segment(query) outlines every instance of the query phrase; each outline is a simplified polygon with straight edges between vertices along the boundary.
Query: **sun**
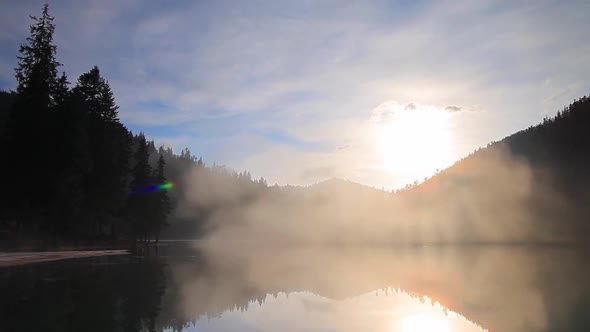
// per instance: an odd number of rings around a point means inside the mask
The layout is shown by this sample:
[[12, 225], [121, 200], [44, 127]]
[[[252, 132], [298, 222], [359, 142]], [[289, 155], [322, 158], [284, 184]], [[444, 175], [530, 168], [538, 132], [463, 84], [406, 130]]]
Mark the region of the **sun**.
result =
[[376, 127], [376, 146], [384, 169], [391, 174], [404, 178], [409, 181], [420, 180], [431, 175], [438, 169], [442, 169], [449, 166], [452, 162], [453, 150], [448, 112], [433, 106], [412, 104], [411, 108], [399, 104], [387, 105], [387, 109], [380, 108], [381, 116]]
[[449, 322], [443, 317], [432, 312], [422, 312], [406, 317], [401, 323], [401, 332], [450, 332]]

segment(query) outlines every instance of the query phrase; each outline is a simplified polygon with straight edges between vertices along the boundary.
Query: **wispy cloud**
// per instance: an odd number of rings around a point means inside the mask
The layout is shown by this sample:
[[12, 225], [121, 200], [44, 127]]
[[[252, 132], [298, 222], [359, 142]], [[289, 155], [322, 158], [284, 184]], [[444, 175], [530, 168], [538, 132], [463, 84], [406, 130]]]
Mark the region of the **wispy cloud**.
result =
[[[581, 95], [590, 91], [590, 68], [583, 54], [590, 54], [590, 23], [585, 16], [590, 9], [588, 1], [518, 3], [433, 1], [392, 3], [376, 1], [349, 2], [327, 1], [321, 3], [280, 1], [247, 3], [239, 1], [148, 3], [135, 0], [78, 2], [66, 0], [51, 2], [52, 13], [56, 16], [58, 56], [72, 80], [96, 64], [110, 81], [120, 106], [120, 115], [130, 128], [172, 142], [180, 138], [197, 154], [206, 155], [236, 168], [247, 167], [256, 175], [274, 174], [271, 164], [284, 151], [309, 168], [333, 165], [339, 175], [366, 182], [398, 183], [395, 176], [378, 174], [381, 180], [368, 180], [353, 170], [372, 168], [376, 162], [367, 135], [366, 121], [376, 106], [391, 100], [408, 101], [400, 106], [409, 112], [420, 105], [436, 105], [453, 113], [453, 127], [462, 144], [456, 151], [456, 159], [477, 147], [537, 121], [539, 113], [558, 109], [565, 100], [560, 97]], [[0, 83], [5, 87], [13, 87], [16, 50], [28, 33], [28, 15], [40, 12], [41, 4], [34, 1], [21, 1], [0, 12]], [[302, 183], [303, 165], [299, 169], [276, 175], [275, 180], [282, 183]], [[332, 148], [311, 151], [301, 148], [303, 141]], [[280, 130], [294, 139], [281, 139], [267, 133]], [[338, 150], [334, 147], [352, 143], [352, 148]], [[385, 112], [379, 115], [383, 121], [392, 114]], [[316, 164], [313, 158], [330, 162]], [[468, 112], [483, 108], [487, 112]], [[540, 84], [549, 78], [551, 85]]]
[[570, 86], [568, 86], [557, 92], [544, 100], [544, 102], [549, 103], [560, 99], [573, 91], [573, 88]]
[[331, 178], [335, 177], [336, 173], [335, 167], [327, 166], [319, 166], [321, 167], [306, 168], [302, 171], [301, 175], [301, 179], [306, 182], [311, 181], [317, 181]]
[[408, 103], [404, 108], [404, 110], [415, 110], [416, 108], [416, 104], [414, 103]]
[[452, 113], [459, 112], [467, 112], [478, 111], [481, 109], [474, 107], [469, 107], [454, 105], [450, 105], [445, 107], [444, 106], [444, 110]]

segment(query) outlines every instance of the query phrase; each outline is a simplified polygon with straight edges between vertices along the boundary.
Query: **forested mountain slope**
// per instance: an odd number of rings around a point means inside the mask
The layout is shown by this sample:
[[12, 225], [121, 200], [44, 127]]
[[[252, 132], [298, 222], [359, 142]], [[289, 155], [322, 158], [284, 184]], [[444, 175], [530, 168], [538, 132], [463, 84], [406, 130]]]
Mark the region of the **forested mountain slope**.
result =
[[478, 150], [421, 184], [400, 193], [401, 197], [425, 208], [442, 213], [439, 218], [452, 219], [462, 225], [456, 231], [465, 233], [467, 239], [475, 235], [484, 236], [494, 234], [491, 238], [520, 239], [524, 238], [557, 240], [583, 239], [590, 229], [590, 134], [590, 98], [582, 97], [563, 109], [554, 118], [547, 118], [541, 123], [518, 132]]

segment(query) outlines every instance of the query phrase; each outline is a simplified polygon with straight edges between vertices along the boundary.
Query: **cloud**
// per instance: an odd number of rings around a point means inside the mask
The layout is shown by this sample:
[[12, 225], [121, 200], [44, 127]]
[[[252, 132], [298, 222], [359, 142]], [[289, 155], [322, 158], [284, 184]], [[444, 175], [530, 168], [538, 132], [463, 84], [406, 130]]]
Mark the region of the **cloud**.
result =
[[[574, 86], [567, 94], [580, 95], [590, 90], [590, 68], [581, 54], [590, 54], [590, 22], [583, 16], [589, 4], [583, 0], [563, 3], [509, 3], [498, 5], [489, 0], [459, 5], [452, 1], [403, 3], [373, 2], [279, 2], [258, 6], [237, 1], [158, 3], [143, 4], [135, 0], [80, 3], [70, 0], [51, 2], [56, 25], [57, 56], [72, 81], [96, 64], [111, 82], [124, 123], [135, 130], [143, 129], [149, 137], [158, 125], [166, 125], [168, 132], [157, 132], [157, 136], [173, 141], [175, 137], [192, 137], [189, 148], [197, 154], [214, 156], [217, 162], [237, 167], [247, 165], [258, 174], [273, 173], [271, 161], [277, 158], [275, 146], [266, 151], [260, 150], [268, 144], [254, 144], [256, 133], [280, 128], [293, 137], [328, 147], [349, 143], [359, 148], [346, 149], [337, 154], [327, 148], [313, 157], [335, 160], [333, 165], [339, 165], [354, 152], [361, 165], [375, 162], [370, 150], [370, 129], [366, 128], [366, 111], [388, 100], [412, 101], [399, 106], [403, 112], [424, 105], [449, 105], [448, 113], [477, 109], [455, 105], [479, 105], [488, 112], [473, 119], [452, 119], [458, 123], [469, 122], [469, 126], [455, 126], [463, 144], [454, 157], [460, 158], [471, 150], [520, 129], [523, 123], [535, 123], [539, 109], [547, 106], [537, 96], [556, 95], [557, 86]], [[40, 5], [17, 1], [9, 11], [0, 13], [0, 21], [5, 22], [0, 37], [0, 81], [13, 82], [16, 50], [28, 33], [28, 14], [39, 14]], [[283, 183], [299, 182], [304, 165], [277, 178]], [[370, 121], [393, 121], [396, 112], [381, 109]], [[308, 162], [309, 152], [293, 149], [291, 158]], [[338, 166], [338, 172], [355, 177], [354, 167]], [[165, 112], [148, 105], [154, 99], [167, 106]], [[552, 85], [538, 85], [549, 77]], [[381, 176], [384, 184], [392, 177]], [[297, 143], [288, 141], [282, 148]]]
[[459, 112], [468, 112], [479, 111], [479, 109], [478, 108], [470, 107], [466, 107], [454, 105], [449, 105], [444, 108], [444, 110], [452, 113]]
[[[393, 100], [383, 102], [371, 110], [371, 115], [368, 122], [380, 123], [380, 122], [384, 123], [389, 122], [394, 120], [397, 113], [401, 111], [412, 110], [416, 109], [416, 105], [414, 103], [410, 103], [405, 106], [403, 104]], [[407, 107], [410, 106], [410, 108]]]
[[335, 177], [336, 172], [334, 167], [326, 166], [319, 166], [321, 167], [308, 168], [304, 169], [301, 175], [301, 179], [305, 181], [316, 181]]
[[331, 142], [327, 141], [311, 141], [299, 138], [291, 134], [284, 130], [277, 129], [273, 129], [260, 132], [261, 136], [272, 141], [276, 143], [288, 145], [304, 150], [309, 151], [329, 151], [333, 149]]
[[415, 110], [416, 108], [416, 104], [414, 103], [408, 103], [404, 108], [404, 110]]
[[445, 110], [451, 112], [457, 112], [462, 111], [462, 108], [458, 106], [450, 105], [452, 106], [449, 106], [445, 107]]
[[568, 94], [573, 90], [571, 86], [569, 86], [557, 92], [544, 100], [545, 103], [549, 103], [560, 99]]
[[416, 102], [402, 103], [392, 100], [381, 103], [381, 104], [372, 109], [369, 121], [377, 123], [394, 121], [396, 116], [404, 112], [420, 110], [421, 111], [439, 111], [443, 110], [450, 113], [465, 112], [471, 112], [480, 111], [479, 107], [470, 107], [454, 105], [450, 105], [442, 107], [434, 105], [422, 104]]

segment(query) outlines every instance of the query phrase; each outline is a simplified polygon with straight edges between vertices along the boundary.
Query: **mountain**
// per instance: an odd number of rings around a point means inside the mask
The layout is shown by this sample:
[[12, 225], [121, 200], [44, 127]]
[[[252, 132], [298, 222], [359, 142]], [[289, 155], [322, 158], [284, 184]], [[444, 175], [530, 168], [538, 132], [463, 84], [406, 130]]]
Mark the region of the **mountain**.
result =
[[554, 118], [545, 118], [542, 123], [518, 132], [478, 150], [421, 184], [401, 193], [400, 196], [409, 201], [413, 208], [421, 207], [435, 211], [441, 219], [449, 220], [456, 226], [455, 233], [463, 233], [463, 238], [518, 241], [524, 240], [563, 241], [584, 241], [590, 230], [590, 225], [587, 221], [590, 217], [590, 112], [590, 98], [582, 97], [563, 109]]

